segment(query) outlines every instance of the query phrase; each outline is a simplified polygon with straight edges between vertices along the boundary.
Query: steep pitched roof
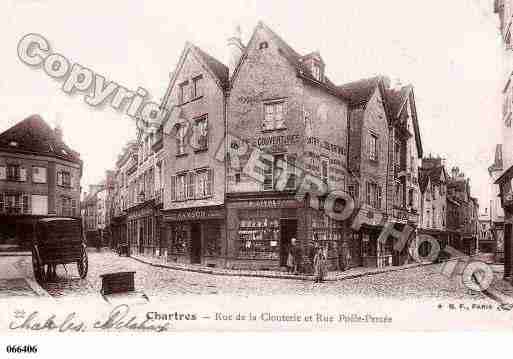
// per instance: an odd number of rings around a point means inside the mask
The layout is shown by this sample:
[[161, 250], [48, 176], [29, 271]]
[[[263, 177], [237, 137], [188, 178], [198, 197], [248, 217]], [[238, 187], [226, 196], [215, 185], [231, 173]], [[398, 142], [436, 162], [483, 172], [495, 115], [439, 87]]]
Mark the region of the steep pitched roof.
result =
[[437, 166], [429, 169], [423, 168], [419, 168], [419, 186], [422, 193], [424, 192], [427, 185], [429, 181], [435, 185], [440, 185], [441, 181], [442, 174], [445, 174], [444, 166]]
[[228, 67], [215, 58], [204, 51], [198, 47], [194, 45], [192, 46], [210, 69], [212, 72], [218, 79], [222, 84], [225, 89], [227, 88], [229, 81], [229, 71]]
[[390, 107], [392, 113], [394, 117], [398, 117], [402, 109], [408, 98], [412, 86], [404, 86], [399, 89], [388, 88], [386, 92], [387, 94], [386, 99]]
[[0, 134], [0, 150], [8, 152], [18, 152], [53, 157], [81, 164], [82, 162], [79, 154], [68, 147], [62, 140], [58, 138], [53, 129], [38, 115], [32, 115]]
[[[277, 45], [279, 52], [296, 70], [300, 77], [319, 87], [324, 89], [337, 96], [341, 96], [337, 88], [331, 80], [324, 74], [322, 82], [318, 81], [313, 75], [310, 68], [302, 62], [303, 58], [311, 54], [303, 56], [296, 51], [275, 32], [261, 21], [259, 21], [249, 42], [250, 43], [252, 42], [255, 35], [259, 28], [264, 29], [270, 36], [273, 42]], [[242, 65], [249, 49], [248, 45], [243, 53], [241, 59], [235, 70], [231, 80], [233, 83], [233, 78], [238, 74], [238, 68]]]
[[350, 105], [356, 105], [368, 102], [373, 94], [375, 89], [378, 85], [380, 77], [378, 76], [375, 77], [363, 79], [345, 84], [338, 87], [339, 93], [349, 101]]
[[168, 101], [176, 80], [185, 61], [187, 54], [191, 52], [193, 53], [214, 77], [222, 91], [225, 91], [229, 85], [229, 71], [227, 66], [195, 45], [189, 42], [186, 42], [175, 69], [171, 73], [170, 81], [163, 98], [161, 106], [165, 106]]

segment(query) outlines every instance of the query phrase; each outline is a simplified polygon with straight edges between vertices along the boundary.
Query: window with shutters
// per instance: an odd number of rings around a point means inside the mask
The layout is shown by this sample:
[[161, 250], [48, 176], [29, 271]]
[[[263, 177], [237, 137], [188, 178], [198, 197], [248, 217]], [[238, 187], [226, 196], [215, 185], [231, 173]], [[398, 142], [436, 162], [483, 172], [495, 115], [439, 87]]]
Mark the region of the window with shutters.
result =
[[4, 194], [5, 208], [5, 212], [9, 214], [20, 214], [22, 211], [22, 198], [21, 194], [17, 194], [8, 193]]
[[378, 159], [378, 150], [379, 152], [378, 145], [378, 137], [375, 133], [370, 133], [369, 136], [368, 150], [369, 152], [369, 159], [373, 161], [377, 161]]
[[0, 213], [3, 213], [4, 211], [4, 194], [2, 193], [0, 193]]
[[372, 207], [377, 209], [381, 209], [382, 205], [382, 187], [377, 184], [373, 182], [367, 182], [366, 185], [366, 204]]
[[47, 183], [47, 169], [44, 167], [39, 167], [36, 166], [32, 167], [32, 182], [35, 183]]
[[187, 152], [185, 152], [186, 146], [186, 142], [187, 126], [183, 124], [177, 124], [176, 127], [177, 130], [176, 135], [176, 143], [177, 151], [176, 155], [178, 156], [183, 155]]
[[29, 204], [29, 197], [27, 194], [23, 194], [22, 197], [22, 210], [23, 214], [28, 214], [30, 213]]
[[200, 97], [203, 96], [203, 90], [202, 86], [203, 84], [203, 80], [202, 82], [203, 76], [201, 75], [198, 76], [192, 79], [191, 94], [191, 99], [195, 99]]
[[[18, 165], [12, 164], [8, 164], [7, 167], [7, 174], [6, 179], [10, 181], [21, 181], [26, 179], [22, 179], [22, 168]], [[26, 176], [26, 171], [25, 173], [25, 178]]]
[[71, 199], [68, 197], [62, 196], [61, 199], [61, 215], [64, 216], [68, 217], [71, 216]]
[[189, 172], [187, 175], [187, 199], [195, 199], [196, 195], [195, 193], [196, 189], [195, 183], [196, 181], [196, 174], [193, 172]]
[[6, 166], [2, 165], [0, 165], [0, 180], [6, 180], [7, 178], [7, 170]]
[[205, 115], [195, 120], [194, 125], [194, 142], [195, 146], [194, 147], [195, 151], [200, 151], [208, 149], [208, 117], [209, 116]]
[[264, 118], [262, 128], [262, 130], [266, 131], [270, 130], [283, 129], [285, 128], [284, 117], [285, 101], [274, 101], [272, 102], [264, 103]]
[[187, 177], [186, 179], [186, 174], [181, 174], [176, 176], [176, 182], [175, 187], [176, 193], [175, 197], [177, 201], [182, 201], [186, 199], [186, 183]]
[[297, 176], [298, 175], [296, 169], [296, 156], [292, 155], [287, 155], [286, 170], [288, 172], [287, 177], [286, 189], [294, 189], [296, 188]]
[[207, 198], [213, 195], [213, 169], [203, 169], [205, 170], [200, 170], [196, 173], [198, 186], [197, 195], [198, 198]]
[[189, 84], [187, 80], [179, 85], [179, 104], [183, 104], [189, 101], [189, 95], [188, 86]]
[[77, 201], [75, 200], [71, 200], [71, 216], [76, 217], [78, 216], [77, 209]]

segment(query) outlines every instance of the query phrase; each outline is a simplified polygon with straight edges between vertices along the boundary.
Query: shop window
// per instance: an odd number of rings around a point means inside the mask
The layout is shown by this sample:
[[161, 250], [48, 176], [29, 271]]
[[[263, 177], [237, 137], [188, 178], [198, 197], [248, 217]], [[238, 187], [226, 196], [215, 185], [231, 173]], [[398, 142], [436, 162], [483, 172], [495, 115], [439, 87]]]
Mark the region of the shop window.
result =
[[47, 183], [47, 169], [44, 167], [36, 167], [36, 166], [32, 168], [32, 181], [35, 183]]
[[270, 130], [283, 129], [285, 128], [284, 119], [284, 113], [285, 101], [273, 101], [275, 102], [264, 103], [264, 117], [262, 129], [264, 130]]
[[266, 217], [261, 218], [254, 218], [240, 219], [239, 224], [238, 239], [238, 258], [271, 259], [279, 259], [280, 223], [279, 219]]
[[342, 234], [342, 227], [341, 222], [335, 220], [323, 214], [321, 214], [312, 216], [312, 229], [313, 241], [323, 247], [328, 249], [328, 257], [332, 258], [338, 256], [338, 251], [342, 244], [343, 239]]
[[204, 231], [205, 255], [210, 256], [221, 256], [221, 231], [220, 227], [219, 222], [208, 222], [204, 227]]

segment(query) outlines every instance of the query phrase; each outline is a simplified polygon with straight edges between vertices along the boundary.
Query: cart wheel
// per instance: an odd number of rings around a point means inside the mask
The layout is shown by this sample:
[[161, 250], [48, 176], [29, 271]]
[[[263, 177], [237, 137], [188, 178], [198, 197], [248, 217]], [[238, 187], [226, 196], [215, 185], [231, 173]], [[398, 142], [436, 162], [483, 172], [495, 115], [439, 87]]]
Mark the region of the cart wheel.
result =
[[32, 251], [32, 260], [33, 270], [34, 276], [37, 282], [43, 282], [45, 278], [45, 271], [44, 266], [41, 262], [41, 260], [38, 253], [34, 248]]
[[77, 264], [78, 271], [80, 278], [84, 279], [87, 275], [88, 269], [88, 259], [86, 251], [84, 247], [82, 249], [81, 257], [78, 263]]

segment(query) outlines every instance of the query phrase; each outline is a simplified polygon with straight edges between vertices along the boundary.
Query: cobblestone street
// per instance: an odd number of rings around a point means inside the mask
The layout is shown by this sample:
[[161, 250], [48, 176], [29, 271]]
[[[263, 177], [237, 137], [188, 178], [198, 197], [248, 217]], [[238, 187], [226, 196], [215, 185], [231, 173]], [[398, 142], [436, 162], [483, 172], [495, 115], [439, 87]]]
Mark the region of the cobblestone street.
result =
[[[491, 300], [481, 293], [474, 292], [466, 288], [458, 277], [450, 279], [440, 274], [441, 265], [432, 265], [338, 281], [315, 284], [311, 281], [267, 278], [224, 276], [197, 273], [156, 267], [125, 257], [120, 257], [111, 252], [91, 252], [89, 254], [89, 274], [85, 280], [80, 280], [75, 265], [67, 266], [67, 273], [62, 265], [57, 268], [58, 278], [56, 282], [43, 284], [43, 288], [54, 297], [98, 294], [101, 286], [100, 274], [121, 271], [136, 271], [135, 278], [136, 290], [142, 291], [150, 297], [163, 297], [176, 295], [203, 294], [211, 295], [222, 294], [241, 296], [266, 295], [280, 294], [353, 296], [357, 296], [412, 300], [417, 298], [449, 300], [454, 299], [477, 300]], [[32, 277], [30, 255], [17, 260], [16, 265], [25, 276]]]

